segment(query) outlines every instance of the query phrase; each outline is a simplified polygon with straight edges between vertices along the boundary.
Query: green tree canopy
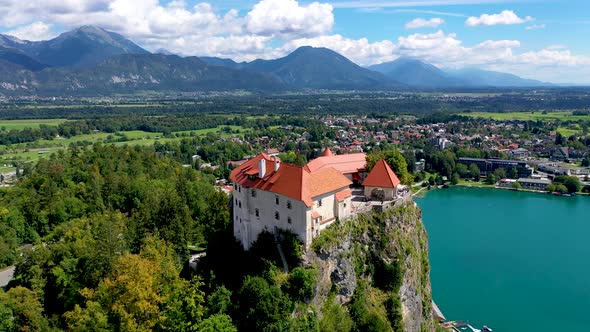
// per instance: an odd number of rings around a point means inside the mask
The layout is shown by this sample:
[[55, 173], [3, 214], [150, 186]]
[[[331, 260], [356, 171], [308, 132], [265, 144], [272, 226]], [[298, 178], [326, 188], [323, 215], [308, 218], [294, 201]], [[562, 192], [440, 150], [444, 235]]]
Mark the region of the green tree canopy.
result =
[[407, 164], [404, 155], [396, 149], [388, 150], [375, 153], [371, 153], [367, 154], [366, 161], [366, 169], [369, 173], [375, 165], [379, 160], [385, 160], [403, 184], [411, 184], [413, 181], [412, 175], [408, 171]]

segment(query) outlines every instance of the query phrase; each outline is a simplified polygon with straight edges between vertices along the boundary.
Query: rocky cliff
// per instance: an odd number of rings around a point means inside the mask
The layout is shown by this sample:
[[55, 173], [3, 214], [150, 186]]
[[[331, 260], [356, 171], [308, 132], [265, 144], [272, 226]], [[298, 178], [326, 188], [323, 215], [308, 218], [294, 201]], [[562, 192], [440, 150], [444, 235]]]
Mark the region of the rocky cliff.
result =
[[373, 213], [363, 214], [332, 226], [326, 230], [315, 240], [310, 251], [306, 255], [306, 264], [316, 269], [318, 274], [314, 299], [310, 302], [321, 315], [326, 300], [333, 298], [348, 310], [352, 318], [356, 321], [365, 319], [369, 325], [365, 330], [416, 331], [436, 331], [432, 315], [427, 240], [427, 236], [421, 221], [421, 212], [412, 201], [402, 206], [391, 209], [383, 213]]

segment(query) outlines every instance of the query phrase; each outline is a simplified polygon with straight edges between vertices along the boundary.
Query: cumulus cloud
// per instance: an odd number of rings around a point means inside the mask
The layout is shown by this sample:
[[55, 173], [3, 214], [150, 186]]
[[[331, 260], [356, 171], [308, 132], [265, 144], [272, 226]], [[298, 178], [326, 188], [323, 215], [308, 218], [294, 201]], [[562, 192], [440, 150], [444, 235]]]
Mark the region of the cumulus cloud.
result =
[[282, 53], [286, 54], [301, 46], [325, 47], [333, 50], [341, 54], [358, 64], [363, 65], [369, 65], [382, 62], [391, 61], [396, 58], [395, 52], [397, 47], [392, 41], [387, 40], [371, 43], [366, 38], [356, 39], [352, 39], [346, 38], [337, 34], [336, 35], [322, 36], [311, 38], [303, 38], [291, 40], [283, 45], [280, 49]]
[[407, 29], [428, 28], [435, 28], [445, 23], [445, 20], [441, 18], [433, 18], [428, 20], [421, 18], [417, 18], [405, 24], [405, 28]]
[[37, 41], [42, 40], [46, 40], [56, 36], [51, 30], [52, 25], [44, 23], [39, 21], [40, 22], [35, 22], [28, 25], [21, 26], [16, 28], [12, 30], [7, 31], [6, 34], [11, 35], [23, 40]]
[[[414, 33], [389, 40], [373, 41], [366, 38], [352, 39], [332, 32], [334, 25], [334, 10], [339, 4], [294, 0], [253, 0], [248, 3], [253, 5], [247, 8], [219, 10], [219, 2], [201, 3], [185, 0], [173, 0], [165, 2], [152, 0], [0, 0], [0, 25], [6, 32], [22, 39], [37, 40], [54, 37], [56, 27], [65, 30], [89, 24], [96, 25], [121, 34], [149, 50], [165, 49], [180, 55], [215, 56], [233, 59], [237, 61], [249, 61], [259, 58], [268, 59], [281, 57], [301, 46], [328, 47], [361, 65], [368, 65], [394, 60], [401, 56], [416, 57], [443, 67], [476, 66], [487, 69], [512, 72], [520, 75], [559, 82], [561, 76], [578, 77], [582, 80], [590, 76], [590, 57], [577, 55], [564, 46], [555, 45], [535, 50], [521, 50], [521, 42], [517, 40], [484, 40], [478, 43], [465, 45], [457, 34], [440, 30], [430, 33]], [[533, 21], [532, 17], [520, 17], [512, 11], [507, 10], [497, 14], [485, 14], [478, 17], [469, 17], [465, 23], [469, 26], [486, 26], [500, 24], [517, 24]], [[407, 23], [407, 29], [422, 27], [436, 28], [445, 23], [441, 18], [426, 19], [419, 18]], [[447, 15], [442, 13], [410, 9], [394, 9], [404, 11], [437, 16]], [[525, 29], [529, 30], [543, 28], [543, 24], [529, 24]], [[242, 6], [245, 2], [234, 0]]]
[[483, 14], [477, 18], [473, 16], [468, 18], [465, 23], [469, 27], [482, 26], [507, 25], [520, 24], [534, 20], [531, 16], [527, 16], [523, 18], [519, 17], [514, 11], [510, 10], [505, 10], [498, 14]]
[[311, 37], [325, 34], [330, 32], [334, 23], [333, 8], [330, 4], [323, 4], [316, 2], [310, 4], [306, 6], [302, 6], [295, 0], [262, 0], [253, 7], [246, 17], [246, 29], [252, 33], [261, 35], [285, 37]]
[[26, 1], [20, 0], [2, 0], [0, 3], [0, 26], [5, 26], [12, 27], [30, 23], [34, 21], [48, 21], [55, 22], [51, 18], [56, 15], [60, 15], [68, 13], [75, 14], [81, 14], [104, 10], [112, 0], [30, 0]]

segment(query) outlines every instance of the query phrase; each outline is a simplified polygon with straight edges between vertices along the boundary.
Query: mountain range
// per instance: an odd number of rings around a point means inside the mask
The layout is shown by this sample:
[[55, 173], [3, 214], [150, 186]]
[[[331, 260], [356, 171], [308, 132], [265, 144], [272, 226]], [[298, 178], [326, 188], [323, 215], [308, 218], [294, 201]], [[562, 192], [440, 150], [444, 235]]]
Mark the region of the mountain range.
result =
[[285, 57], [272, 60], [258, 60], [238, 63], [232, 60], [212, 57], [180, 57], [162, 49], [153, 54], [120, 35], [94, 26], [84, 26], [47, 41], [25, 41], [12, 36], [0, 34], [0, 95], [109, 95], [117, 93], [135, 93], [141, 91], [157, 91], [161, 92], [184, 91], [192, 92], [204, 91], [245, 90], [264, 92], [272, 92], [307, 89], [354, 90], [454, 89], [480, 87], [524, 87], [549, 85], [542, 82], [523, 79], [514, 75], [475, 69], [449, 70], [445, 71], [417, 59], [401, 58], [394, 61], [364, 68], [354, 63], [338, 53], [326, 48], [301, 47]]
[[417, 59], [409, 58], [398, 58], [397, 60], [367, 67], [369, 69], [381, 73], [388, 77], [406, 85], [410, 87], [432, 89], [469, 88], [487, 88], [531, 87], [550, 86], [553, 84], [534, 80], [524, 79], [512, 74], [483, 70], [475, 68], [471, 68], [442, 70], [433, 65]]

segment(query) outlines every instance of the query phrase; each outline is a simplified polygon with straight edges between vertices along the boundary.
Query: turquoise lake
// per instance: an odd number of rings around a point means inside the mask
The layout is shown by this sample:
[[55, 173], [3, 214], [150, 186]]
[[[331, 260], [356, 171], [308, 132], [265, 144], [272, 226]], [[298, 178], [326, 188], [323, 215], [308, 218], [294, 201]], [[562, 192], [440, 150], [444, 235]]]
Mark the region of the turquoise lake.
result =
[[590, 196], [558, 197], [552, 195], [489, 189], [463, 188], [456, 187], [428, 192], [425, 197], [415, 199], [423, 212], [423, 220], [428, 233], [433, 297], [448, 320], [468, 320], [475, 327], [488, 326], [496, 332], [517, 331], [590, 331]]

